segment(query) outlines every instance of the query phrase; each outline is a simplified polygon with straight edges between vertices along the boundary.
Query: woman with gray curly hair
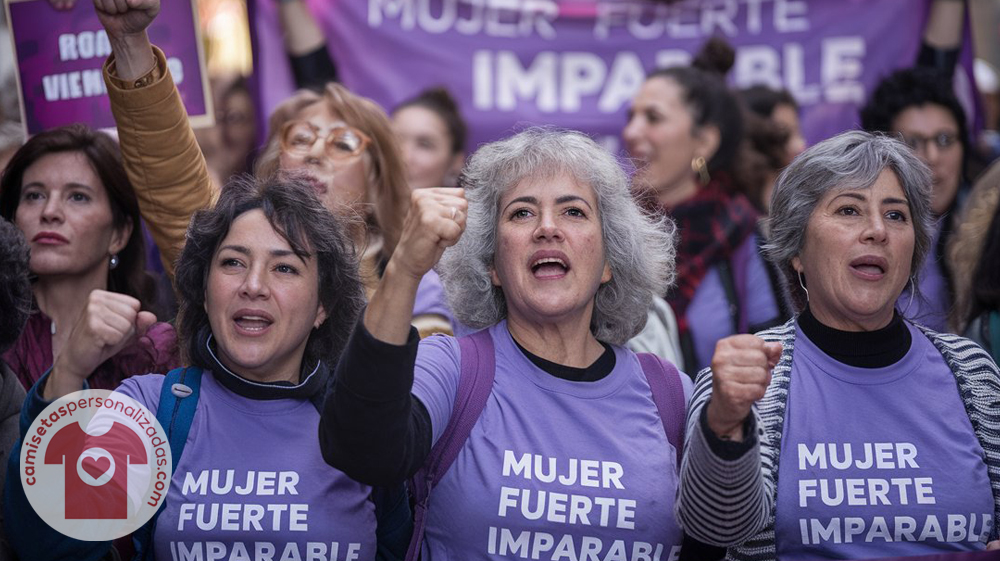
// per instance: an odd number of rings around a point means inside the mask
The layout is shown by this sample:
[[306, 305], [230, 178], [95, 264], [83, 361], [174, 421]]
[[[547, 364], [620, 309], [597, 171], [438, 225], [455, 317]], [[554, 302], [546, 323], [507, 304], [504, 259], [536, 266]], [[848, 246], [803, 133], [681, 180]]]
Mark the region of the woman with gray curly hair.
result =
[[1000, 419], [996, 414], [996, 396], [1000, 394], [1000, 372], [982, 348], [961, 337], [934, 332], [903, 319], [906, 310], [894, 309], [901, 292], [916, 279], [932, 242], [931, 173], [906, 145], [889, 137], [854, 131], [826, 140], [805, 151], [780, 176], [771, 201], [771, 242], [765, 247], [769, 258], [782, 270], [800, 311], [798, 317], [771, 331], [725, 338], [717, 345], [711, 368], [699, 373], [690, 411], [678, 512], [685, 531], [701, 541], [729, 547], [727, 559], [866, 559], [1000, 548], [993, 521], [1000, 518]]
[[[424, 559], [500, 559], [515, 555], [584, 557], [587, 551], [602, 557], [616, 551], [668, 558], [682, 540], [673, 511], [686, 379], [671, 365], [648, 355], [640, 358], [621, 345], [643, 327], [652, 295], [662, 293], [672, 280], [674, 227], [669, 221], [644, 214], [632, 199], [627, 178], [614, 158], [582, 133], [532, 129], [483, 147], [472, 156], [456, 189], [415, 190], [403, 235], [379, 286], [345, 351], [321, 419], [320, 438], [327, 460], [356, 479], [373, 484], [392, 484], [413, 476], [417, 502], [416, 529], [409, 555], [422, 554]], [[420, 342], [402, 310], [411, 309], [418, 279], [439, 261], [450, 305], [462, 322], [481, 331], [464, 338], [436, 337]], [[435, 487], [433, 503], [426, 502], [430, 487]]]

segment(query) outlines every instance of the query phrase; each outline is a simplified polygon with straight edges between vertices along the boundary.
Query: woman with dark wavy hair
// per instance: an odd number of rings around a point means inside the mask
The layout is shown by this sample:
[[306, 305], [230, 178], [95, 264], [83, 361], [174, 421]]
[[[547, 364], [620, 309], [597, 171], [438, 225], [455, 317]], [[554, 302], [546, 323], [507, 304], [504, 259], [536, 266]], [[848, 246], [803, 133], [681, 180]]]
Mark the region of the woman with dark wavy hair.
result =
[[[354, 250], [344, 224], [321, 205], [309, 183], [284, 179], [261, 180], [243, 179], [228, 184], [214, 209], [196, 212], [178, 265], [176, 278], [181, 309], [180, 334], [191, 369], [201, 369], [200, 390], [182, 458], [176, 465], [152, 539], [152, 549], [156, 559], [169, 559], [174, 551], [210, 542], [226, 558], [280, 553], [284, 558], [312, 558], [320, 550], [368, 561], [376, 559], [376, 539], [385, 530], [372, 496], [372, 489], [324, 463], [316, 435], [320, 407], [329, 380], [330, 366], [342, 349], [365, 301]], [[34, 514], [19, 484], [7, 489], [6, 512], [19, 514], [12, 522], [12, 543], [22, 559], [95, 558], [107, 552], [111, 542], [76, 541], [54, 533]], [[82, 388], [84, 377], [55, 368], [29, 392], [27, 417], [37, 416], [46, 402]], [[164, 385], [163, 375], [149, 375], [130, 378], [117, 389], [156, 413]], [[221, 502], [237, 506], [247, 517], [240, 530], [221, 515], [221, 526], [203, 521]], [[210, 471], [214, 473], [211, 493], [189, 493], [188, 484]], [[108, 333], [109, 340], [121, 342], [126, 338]], [[406, 501], [398, 501], [406, 515]]]
[[[119, 148], [109, 136], [80, 124], [46, 131], [31, 138], [11, 159], [0, 181], [0, 216], [14, 222], [25, 236], [31, 250], [30, 268], [33, 275], [34, 307], [22, 335], [2, 356], [26, 388], [30, 387], [61, 357], [66, 364], [84, 365], [91, 389], [112, 389], [131, 374], [165, 370], [177, 364], [176, 336], [171, 325], [155, 322], [154, 281], [145, 270], [145, 251], [136, 194], [122, 166]], [[133, 323], [141, 311], [149, 329], [136, 345], [127, 346], [91, 365], [95, 343], [85, 326], [114, 308], [131, 309]]]

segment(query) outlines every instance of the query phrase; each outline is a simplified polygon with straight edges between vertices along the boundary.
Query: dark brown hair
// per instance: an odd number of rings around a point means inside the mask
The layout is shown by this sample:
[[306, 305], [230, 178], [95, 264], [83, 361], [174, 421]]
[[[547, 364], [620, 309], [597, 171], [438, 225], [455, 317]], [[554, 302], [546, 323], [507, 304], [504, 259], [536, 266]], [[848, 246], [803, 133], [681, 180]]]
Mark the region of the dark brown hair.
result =
[[120, 264], [109, 272], [107, 290], [129, 295], [139, 300], [143, 309], [155, 310], [155, 281], [145, 270], [145, 247], [136, 194], [123, 167], [119, 147], [108, 135], [81, 124], [77, 124], [45, 131], [31, 138], [13, 156], [0, 178], [0, 216], [13, 221], [20, 202], [24, 172], [32, 165], [46, 155], [67, 152], [76, 152], [84, 156], [101, 181], [108, 195], [112, 217], [112, 225], [116, 230], [124, 228], [131, 222], [132, 231], [125, 246], [118, 254]]
[[744, 133], [741, 104], [725, 83], [725, 75], [732, 66], [736, 51], [722, 38], [711, 38], [702, 47], [690, 66], [679, 66], [655, 70], [646, 79], [663, 78], [672, 80], [682, 89], [682, 98], [690, 114], [695, 127], [716, 126], [720, 133], [719, 146], [706, 165], [710, 173], [725, 172], [732, 178], [738, 178], [742, 169], [741, 155]]
[[300, 258], [314, 257], [318, 273], [318, 295], [327, 315], [325, 321], [311, 332], [305, 349], [304, 364], [322, 360], [332, 367], [347, 341], [365, 301], [354, 248], [341, 222], [322, 205], [309, 184], [287, 175], [259, 179], [249, 176], [238, 176], [223, 188], [215, 208], [196, 211], [188, 229], [187, 240], [176, 266], [176, 279], [180, 308], [178, 329], [182, 348], [196, 365], [206, 368], [213, 367], [205, 358], [203, 337], [210, 329], [205, 300], [208, 275], [215, 252], [237, 217], [251, 210], [260, 209], [275, 231], [286, 240]]

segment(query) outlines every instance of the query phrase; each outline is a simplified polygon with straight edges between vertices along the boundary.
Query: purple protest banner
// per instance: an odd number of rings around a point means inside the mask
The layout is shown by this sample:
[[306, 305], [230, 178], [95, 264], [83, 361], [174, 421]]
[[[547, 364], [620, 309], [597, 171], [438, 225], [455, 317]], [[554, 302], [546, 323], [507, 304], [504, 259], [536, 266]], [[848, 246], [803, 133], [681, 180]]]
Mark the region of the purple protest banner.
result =
[[[617, 148], [631, 98], [650, 69], [686, 62], [707, 38], [719, 34], [737, 47], [737, 59], [730, 78], [736, 88], [757, 84], [788, 88], [800, 103], [804, 134], [811, 143], [858, 125], [858, 109], [879, 80], [895, 69], [914, 64], [930, 0], [747, 0], [687, 1], [670, 4], [633, 0], [345, 0], [306, 0], [325, 32], [344, 85], [389, 109], [428, 86], [446, 85], [456, 96], [470, 125], [470, 149], [482, 142], [498, 138], [525, 124], [551, 124], [597, 134], [609, 148]], [[292, 92], [293, 86], [277, 23], [276, 9], [271, 0], [251, 0], [256, 60], [263, 111], [268, 112]]]
[[[71, 11], [57, 11], [45, 0], [10, 0], [7, 4], [7, 16], [13, 38], [18, 75], [18, 88], [21, 102], [22, 118], [28, 136], [53, 127], [79, 122], [98, 128], [115, 127], [102, 75], [102, 66], [110, 51], [109, 41], [90, 1], [78, 0]], [[177, 85], [193, 127], [214, 125], [214, 113], [210, 96], [193, 0], [163, 3], [160, 14], [148, 30], [151, 41], [168, 55], [168, 67]]]

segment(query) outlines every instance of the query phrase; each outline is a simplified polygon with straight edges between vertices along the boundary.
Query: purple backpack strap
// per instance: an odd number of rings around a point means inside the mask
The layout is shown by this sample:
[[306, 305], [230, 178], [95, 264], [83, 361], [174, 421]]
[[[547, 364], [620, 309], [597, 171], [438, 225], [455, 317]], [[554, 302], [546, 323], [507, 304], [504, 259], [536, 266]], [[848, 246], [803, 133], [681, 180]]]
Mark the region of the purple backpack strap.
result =
[[414, 530], [406, 556], [406, 561], [416, 561], [420, 553], [430, 493], [454, 462], [482, 413], [492, 389], [495, 372], [495, 355], [493, 343], [488, 328], [458, 339], [461, 359], [461, 373], [453, 410], [445, 430], [430, 452], [422, 467], [410, 481], [410, 489], [414, 502]]
[[683, 386], [680, 378], [681, 374], [674, 365], [651, 353], [638, 353], [637, 355], [644, 374], [651, 390], [652, 396], [669, 442], [675, 447], [677, 458], [676, 468], [680, 468], [684, 437], [686, 409]]

